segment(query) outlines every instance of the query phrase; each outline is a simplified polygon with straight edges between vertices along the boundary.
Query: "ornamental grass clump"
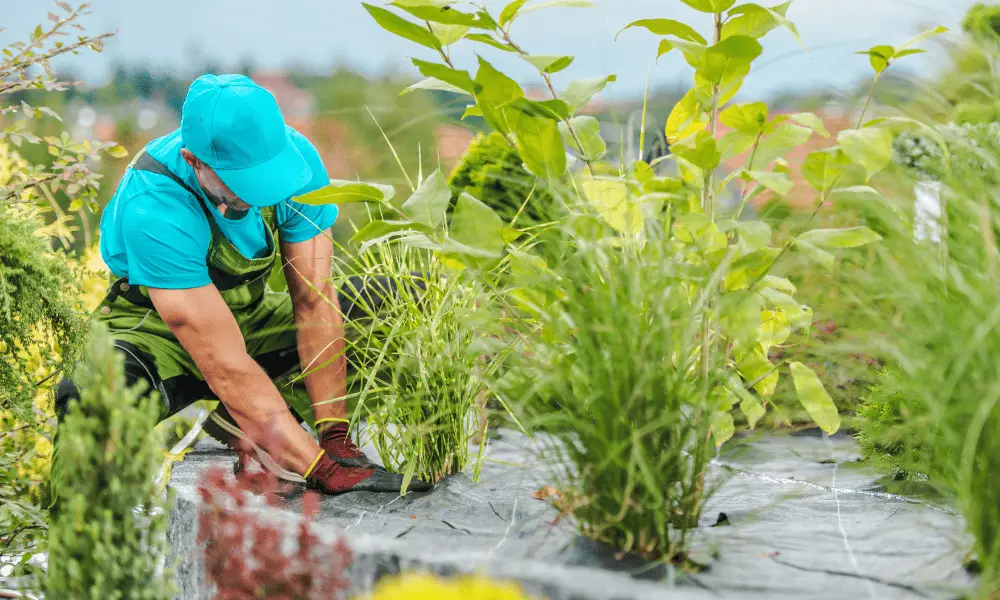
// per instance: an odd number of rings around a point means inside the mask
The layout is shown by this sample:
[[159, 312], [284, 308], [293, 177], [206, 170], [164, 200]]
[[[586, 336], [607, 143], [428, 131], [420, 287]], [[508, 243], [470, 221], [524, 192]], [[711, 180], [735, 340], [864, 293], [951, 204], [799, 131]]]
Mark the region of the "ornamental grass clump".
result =
[[864, 345], [883, 356], [893, 375], [882, 379], [881, 397], [888, 395], [895, 400], [865, 411], [867, 417], [879, 420], [861, 427], [864, 443], [892, 450], [893, 468], [926, 475], [929, 483], [955, 502], [965, 518], [982, 575], [982, 597], [994, 597], [1000, 590], [1000, 429], [1000, 380], [996, 377], [1000, 356], [1000, 257], [997, 233], [1000, 229], [1000, 184], [994, 174], [1000, 170], [1000, 153], [994, 146], [949, 139], [939, 173], [944, 217], [936, 224], [943, 231], [939, 241], [916, 235], [909, 211], [896, 211], [895, 230], [878, 249], [879, 259], [874, 270], [851, 281], [847, 290], [856, 295], [871, 336]]
[[484, 286], [445, 267], [441, 259], [422, 249], [389, 243], [372, 245], [355, 258], [355, 276], [369, 282], [365, 294], [352, 295], [352, 286], [344, 286], [344, 293], [364, 316], [349, 323], [348, 351], [356, 400], [355, 419], [367, 419], [364, 437], [372, 442], [386, 468], [435, 483], [449, 475], [470, 470], [476, 478], [483, 463], [486, 440], [485, 402], [487, 398], [484, 382], [500, 364], [504, 351], [491, 333], [498, 317]]
[[689, 294], [696, 277], [670, 259], [670, 244], [650, 242], [643, 247], [615, 248], [604, 241], [582, 242], [561, 262], [535, 271], [529, 282], [540, 289], [559, 289], [558, 299], [540, 307], [507, 376], [498, 384], [528, 429], [544, 429], [549, 435], [535, 437], [546, 463], [558, 467], [552, 472], [559, 495], [555, 506], [574, 519], [583, 535], [607, 543], [616, 549], [660, 560], [681, 560], [685, 555], [690, 531], [697, 525], [703, 503], [709, 495], [704, 477], [715, 446], [732, 435], [732, 393], [722, 389], [713, 392], [719, 364], [703, 364], [699, 356], [701, 326], [708, 310], [703, 297], [692, 302]]

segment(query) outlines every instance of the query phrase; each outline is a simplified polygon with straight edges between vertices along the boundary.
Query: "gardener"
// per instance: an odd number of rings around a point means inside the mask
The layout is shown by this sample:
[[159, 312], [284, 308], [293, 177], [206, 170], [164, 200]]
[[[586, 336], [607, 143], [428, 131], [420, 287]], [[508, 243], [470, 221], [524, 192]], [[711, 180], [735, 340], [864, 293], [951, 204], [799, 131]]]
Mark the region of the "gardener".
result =
[[[346, 413], [346, 365], [341, 304], [330, 280], [332, 248], [330, 228], [338, 215], [336, 205], [310, 206], [293, 200], [330, 182], [316, 149], [306, 138], [286, 124], [272, 95], [243, 75], [204, 75], [192, 83], [183, 106], [180, 129], [151, 142], [131, 163], [101, 218], [101, 253], [112, 274], [110, 289], [94, 317], [109, 327], [117, 349], [123, 353], [128, 383], [144, 379], [162, 400], [161, 420], [202, 399], [220, 399], [205, 428], [241, 454], [241, 465], [250, 452], [285, 480], [305, 480], [310, 487], [332, 494], [356, 490], [399, 492], [404, 478], [370, 462], [350, 438]], [[310, 402], [298, 408], [297, 419], [273, 380], [305, 370], [304, 384]], [[57, 413], [62, 414], [79, 392], [71, 380], [63, 379], [56, 392]], [[273, 293], [266, 284], [280, 253], [289, 294]], [[314, 413], [319, 445], [299, 423]], [[53, 470], [53, 488], [60, 468], [57, 444]], [[422, 491], [430, 486], [414, 481], [408, 489]]]

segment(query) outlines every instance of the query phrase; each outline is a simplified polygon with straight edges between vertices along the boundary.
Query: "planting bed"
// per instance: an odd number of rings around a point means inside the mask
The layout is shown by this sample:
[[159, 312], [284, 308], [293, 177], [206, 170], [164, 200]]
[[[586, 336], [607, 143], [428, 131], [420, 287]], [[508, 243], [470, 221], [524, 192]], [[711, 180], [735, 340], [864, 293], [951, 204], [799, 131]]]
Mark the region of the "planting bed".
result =
[[[709, 565], [703, 572], [682, 576], [675, 569], [653, 569], [639, 578], [589, 543], [581, 543], [571, 524], [535, 494], [546, 482], [545, 471], [529, 452], [529, 442], [521, 434], [505, 430], [490, 444], [489, 459], [477, 484], [462, 476], [452, 477], [427, 494], [413, 494], [400, 498], [362, 492], [324, 499], [316, 523], [319, 534], [330, 537], [343, 531], [356, 554], [350, 573], [353, 594], [369, 591], [378, 578], [404, 570], [423, 569], [446, 575], [477, 571], [520, 581], [530, 594], [553, 599], [738, 598], [953, 598], [976, 583], [962, 566], [967, 546], [961, 518], [946, 508], [882, 492], [872, 474], [858, 466], [855, 443], [845, 435], [827, 439], [808, 434], [773, 436], [733, 446], [713, 464], [711, 479], [722, 486], [706, 507], [696, 539], [696, 557]], [[208, 598], [197, 545], [197, 479], [208, 467], [232, 464], [234, 456], [205, 441], [173, 469], [172, 485], [178, 497], [170, 522], [171, 550], [180, 563], [177, 578], [182, 600]], [[291, 498], [288, 512], [273, 511], [261, 517], [287, 524], [292, 533], [302, 500]]]

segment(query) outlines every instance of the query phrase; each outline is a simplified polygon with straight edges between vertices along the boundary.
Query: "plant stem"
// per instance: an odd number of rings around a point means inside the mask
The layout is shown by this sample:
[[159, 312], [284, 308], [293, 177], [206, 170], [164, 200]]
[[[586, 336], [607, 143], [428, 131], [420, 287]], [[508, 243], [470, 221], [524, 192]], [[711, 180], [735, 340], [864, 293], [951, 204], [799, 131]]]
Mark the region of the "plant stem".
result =
[[872, 86], [864, 105], [861, 113], [859, 119], [859, 121], [855, 129], [860, 129], [864, 121], [865, 116], [872, 100], [874, 96], [879, 79], [879, 75], [877, 73], [873, 79]]
[[[562, 121], [566, 126], [578, 148], [591, 176], [595, 175], [593, 168], [592, 161], [583, 156], [583, 146], [580, 139], [571, 124], [568, 118], [563, 118]], [[507, 31], [501, 29], [503, 40], [509, 44], [521, 57], [529, 55], [511, 39]], [[554, 99], [558, 100], [559, 96], [552, 83], [550, 75], [541, 71], [540, 73]]]
[[[845, 169], [840, 171], [834, 178], [828, 188], [823, 191], [819, 200], [807, 220], [803, 223], [801, 229], [809, 226], [829, 197], [844, 174]], [[795, 240], [796, 236], [791, 236], [782, 246], [782, 248], [769, 265], [749, 286], [751, 290], [763, 277], [767, 275], [781, 257], [788, 251]], [[866, 112], [874, 96], [879, 79], [879, 75], [875, 75], [872, 86], [865, 103], [857, 124], [854, 130], [859, 130], [863, 125]]]
[[[710, 373], [710, 359], [712, 324], [708, 318], [703, 316], [701, 349], [702, 361], [702, 375], [707, 386]], [[704, 175], [702, 195], [702, 209], [708, 213], [711, 220], [715, 222], [715, 206], [714, 169], [708, 169]], [[714, 141], [716, 135], [719, 104], [719, 85], [714, 85], [713, 94], [710, 110], [710, 120], [709, 131]], [[722, 23], [722, 13], [714, 13], [713, 40], [715, 45], [721, 41]]]
[[[740, 199], [737, 212], [733, 220], [735, 221], [739, 219], [745, 207], [748, 196], [750, 182], [745, 182]], [[760, 132], [757, 136], [752, 147], [751, 154], [747, 166], [747, 170], [752, 170], [759, 144], [762, 138], [763, 132]]]
[[[715, 201], [714, 178], [715, 174], [714, 169], [709, 169], [704, 175], [702, 198], [702, 209], [708, 213], [711, 220], [715, 222]], [[714, 84], [713, 89], [712, 100], [709, 112], [709, 132], [712, 138], [716, 137], [719, 111], [719, 84]], [[714, 13], [713, 44], [717, 45], [721, 40], [723, 22], [721, 13]]]

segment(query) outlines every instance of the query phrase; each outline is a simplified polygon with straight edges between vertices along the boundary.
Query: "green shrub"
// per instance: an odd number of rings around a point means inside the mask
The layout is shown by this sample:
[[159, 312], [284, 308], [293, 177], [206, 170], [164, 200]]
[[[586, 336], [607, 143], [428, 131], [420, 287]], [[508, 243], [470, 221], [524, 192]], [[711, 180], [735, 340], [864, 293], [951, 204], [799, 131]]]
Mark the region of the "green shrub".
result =
[[164, 566], [168, 504], [153, 479], [162, 460], [160, 439], [154, 429], [158, 418], [156, 394], [146, 395], [143, 386], [126, 387], [122, 357], [114, 350], [106, 330], [96, 327], [91, 336], [89, 361], [74, 374], [81, 393], [79, 401], [72, 402], [59, 430], [60, 457], [64, 468], [58, 491], [58, 507], [50, 527], [46, 596], [53, 599], [156, 600], [173, 598]]
[[975, 38], [983, 40], [1000, 41], [1000, 4], [991, 4], [977, 3], [968, 10], [962, 22], [962, 29]]
[[55, 367], [71, 365], [75, 359], [76, 349], [82, 340], [85, 326], [78, 303], [79, 290], [75, 285], [76, 277], [64, 253], [51, 250], [47, 240], [36, 233], [42, 224], [32, 212], [0, 205], [0, 324], [0, 410], [10, 410], [20, 417], [30, 411], [35, 393], [35, 375], [28, 356], [35, 350], [43, 353], [42, 361]]
[[524, 169], [520, 155], [501, 133], [494, 132], [487, 134], [479, 134], [467, 150], [460, 163], [452, 172], [449, 178], [449, 184], [453, 191], [455, 201], [464, 192], [476, 198], [488, 206], [508, 224], [521, 212], [516, 221], [523, 226], [533, 222], [543, 222], [550, 219], [553, 206], [553, 198], [543, 182]]

